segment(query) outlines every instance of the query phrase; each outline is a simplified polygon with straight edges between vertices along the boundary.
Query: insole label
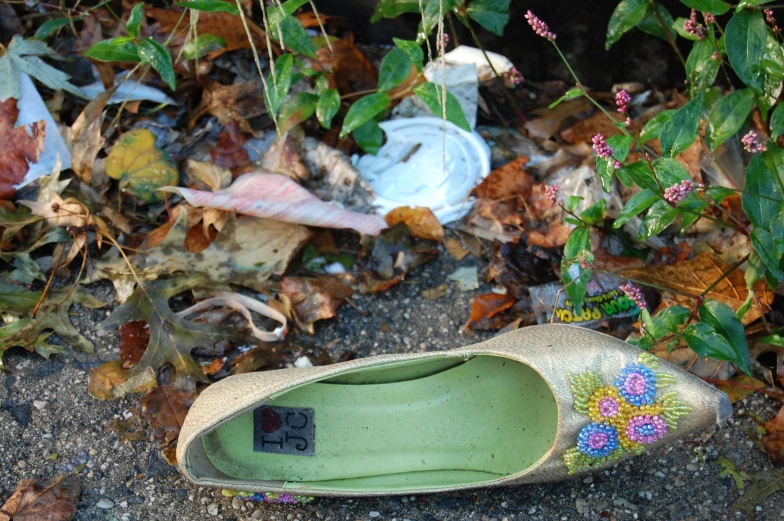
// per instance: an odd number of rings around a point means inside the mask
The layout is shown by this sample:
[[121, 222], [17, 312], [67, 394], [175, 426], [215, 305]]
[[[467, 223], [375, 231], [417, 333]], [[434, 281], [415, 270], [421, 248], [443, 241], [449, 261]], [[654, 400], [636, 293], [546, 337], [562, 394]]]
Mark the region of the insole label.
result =
[[261, 452], [296, 455], [310, 456], [314, 455], [315, 437], [314, 410], [309, 408], [262, 406], [254, 409], [254, 452]]

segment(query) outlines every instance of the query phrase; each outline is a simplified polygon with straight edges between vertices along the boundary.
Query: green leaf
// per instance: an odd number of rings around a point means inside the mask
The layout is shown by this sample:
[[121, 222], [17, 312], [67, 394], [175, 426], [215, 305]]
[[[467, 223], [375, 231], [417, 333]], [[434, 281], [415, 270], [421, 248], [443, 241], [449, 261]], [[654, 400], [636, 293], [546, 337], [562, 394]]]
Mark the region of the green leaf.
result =
[[709, 205], [706, 200], [697, 198], [695, 194], [690, 194], [688, 197], [680, 201], [677, 205], [678, 209], [682, 210], [681, 225], [680, 224], [681, 231], [683, 231], [694, 223], [702, 216], [704, 211]]
[[[282, 47], [293, 50], [294, 52], [316, 59], [316, 50], [313, 42], [299, 20], [291, 15], [283, 18], [279, 25], [274, 26], [270, 23], [270, 29], [268, 33], [276, 42], [281, 43]], [[283, 42], [279, 42], [281, 32], [283, 36]]]
[[659, 158], [653, 162], [653, 168], [659, 181], [664, 189], [668, 188], [685, 180], [690, 179], [690, 176], [683, 165], [675, 159], [669, 158]]
[[363, 125], [372, 119], [386, 108], [390, 102], [389, 96], [383, 93], [374, 93], [366, 96], [360, 99], [351, 106], [346, 114], [340, 134], [341, 139], [351, 132]]
[[686, 32], [684, 28], [684, 24], [688, 19], [681, 17], [677, 17], [674, 21], [670, 26], [678, 35], [686, 39], [696, 42], [700, 41], [697, 36], [690, 33]]
[[657, 314], [651, 321], [649, 332], [657, 339], [665, 336], [668, 334], [677, 334], [680, 326], [685, 324], [691, 314], [690, 310], [682, 306], [672, 306], [664, 309]]
[[743, 11], [733, 15], [726, 27], [725, 34], [725, 42], [730, 63], [738, 76], [745, 84], [759, 90], [763, 89], [763, 80], [762, 75], [763, 71], [762, 62], [767, 41], [767, 28], [761, 11]]
[[612, 186], [612, 181], [617, 171], [614, 165], [615, 159], [621, 162], [625, 160], [628, 155], [633, 139], [632, 135], [625, 135], [621, 134], [610, 137], [607, 142], [614, 152], [612, 158], [606, 158], [596, 157], [596, 168], [602, 184], [603, 190], [609, 194]]
[[638, 240], [642, 241], [660, 233], [670, 226], [680, 214], [680, 210], [671, 206], [664, 200], [660, 200], [652, 205], [643, 221], [638, 234]]
[[330, 129], [332, 120], [339, 110], [341, 105], [341, 102], [339, 92], [335, 89], [328, 89], [319, 97], [316, 109], [316, 115], [322, 127], [326, 129]]
[[771, 116], [770, 123], [771, 137], [774, 141], [778, 139], [779, 136], [784, 135], [784, 103], [778, 105]]
[[[643, 18], [636, 26], [644, 32], [660, 38], [667, 42], [676, 40], [677, 34], [672, 28], [674, 20], [669, 11], [662, 5], [657, 2], [653, 2], [648, 6]], [[656, 14], [657, 9], [664, 24], [663, 28]]]
[[383, 143], [383, 132], [377, 122], [373, 118], [362, 125], [355, 129], [352, 133], [355, 142], [368, 154], [376, 154]]
[[710, 325], [703, 322], [698, 322], [686, 326], [683, 331], [683, 337], [688, 346], [700, 357], [705, 357], [732, 362], [747, 374], [750, 375], [750, 368], [748, 362], [748, 352], [745, 353], [745, 366], [743, 355]]
[[549, 110], [555, 107], [564, 101], [575, 99], [583, 95], [583, 90], [578, 87], [574, 87], [569, 89], [566, 93], [548, 106]]
[[44, 62], [40, 57], [60, 58], [59, 54], [44, 43], [33, 39], [27, 40], [18, 35], [13, 38], [0, 58], [0, 102], [4, 102], [10, 97], [17, 99], [21, 97], [20, 84], [21, 73], [25, 73], [54, 90], [64, 90], [80, 97], [84, 97], [84, 93], [77, 87], [70, 83], [70, 76]]
[[784, 335], [776, 333], [769, 335], [759, 339], [758, 343], [765, 345], [775, 345], [780, 347], [784, 347]]
[[645, 143], [653, 139], [659, 138], [662, 129], [664, 125], [672, 116], [676, 111], [674, 108], [669, 110], [665, 110], [661, 112], [647, 122], [642, 129], [639, 137], [641, 142]]
[[[782, 78], [781, 73], [784, 62], [784, 54], [777, 38], [771, 30], [767, 30], [767, 37], [765, 51], [763, 58], [762, 83], [762, 89], [756, 89], [758, 107], [764, 120], [767, 120], [768, 112], [776, 103], [782, 90]], [[772, 63], [776, 67], [770, 67]]]
[[621, 36], [642, 21], [645, 16], [649, 3], [647, 0], [621, 0], [612, 14], [607, 29], [605, 48], [609, 50], [611, 46], [619, 40]]
[[721, 15], [726, 13], [731, 7], [731, 5], [721, 0], [681, 0], [681, 2], [690, 8], [716, 15]]
[[84, 52], [84, 57], [103, 62], [138, 62], [141, 60], [138, 54], [138, 49], [137, 45], [131, 42], [126, 42], [119, 45], [113, 43], [113, 40], [104, 40], [95, 44]]
[[782, 255], [776, 251], [773, 236], [767, 230], [760, 228], [754, 228], [751, 233], [750, 236], [752, 246], [765, 266], [769, 274], [779, 283], [784, 282], [784, 273], [781, 269], [781, 261]]
[[655, 191], [648, 189], [643, 189], [631, 197], [623, 208], [614, 222], [613, 227], [617, 229], [661, 199], [660, 195]]
[[384, 56], [379, 69], [377, 90], [381, 92], [389, 91], [407, 79], [411, 70], [412, 62], [407, 53], [400, 48], [394, 48]]
[[750, 89], [741, 89], [730, 93], [716, 102], [712, 107], [708, 116], [707, 139], [710, 146], [713, 151], [727, 139], [737, 133], [752, 111], [754, 104], [754, 92]]
[[469, 17], [490, 32], [498, 36], [503, 36], [503, 30], [509, 19], [509, 8], [510, 0], [471, 0], [466, 11]]
[[590, 232], [589, 228], [579, 227], [572, 231], [564, 246], [564, 257], [567, 259], [573, 259], [577, 257], [582, 253], [586, 251], [590, 252]]
[[38, 40], [44, 40], [51, 36], [62, 28], [69, 25], [73, 21], [79, 21], [84, 17], [76, 17], [71, 19], [67, 18], [60, 18], [50, 19], [46, 21], [38, 28], [33, 37]]
[[[439, 91], [444, 92], [432, 82], [426, 82], [417, 86], [414, 91], [418, 98], [424, 102], [436, 117], [440, 117], [443, 113]], [[470, 132], [471, 130], [470, 126], [457, 99], [452, 94], [446, 91], [446, 119], [464, 130]]]
[[[276, 28], [284, 18], [293, 14], [298, 9], [308, 2], [308, 0], [288, 0], [273, 8], [269, 9], [268, 14], [268, 23], [271, 28]], [[286, 35], [284, 33], [284, 40]]]
[[382, 18], [395, 18], [405, 13], [419, 13], [419, 0], [380, 0], [376, 5], [375, 11], [370, 19], [371, 23], [376, 23]]
[[[431, 33], [438, 23], [442, 16], [447, 16], [445, 15], [462, 1], [460, 0], [424, 0], [424, 12], [422, 18], [422, 22], [419, 27], [418, 32], [418, 41]], [[419, 5], [416, 11], [419, 12]]]
[[746, 169], [746, 183], [741, 197], [742, 207], [749, 220], [755, 227], [769, 229], [772, 223], [778, 214], [781, 202], [784, 198], [782, 191], [784, 184], [784, 151], [776, 145], [770, 144], [767, 152], [754, 154]]
[[239, 11], [235, 2], [219, 0], [193, 0], [195, 1], [181, 2], [175, 2], [175, 4], [181, 7], [206, 12], [225, 12], [239, 16]]
[[735, 359], [728, 359], [748, 374], [750, 366], [748, 346], [744, 327], [734, 310], [726, 304], [715, 300], [706, 300], [698, 309], [700, 320], [710, 326], [730, 344], [736, 354]]
[[590, 250], [590, 229], [577, 226], [571, 233], [564, 247], [564, 256], [561, 263], [562, 276], [566, 291], [573, 303], [574, 309], [580, 309], [587, 291], [587, 283], [590, 279], [592, 271], [582, 268], [580, 261], [574, 260], [579, 257], [584, 258], [588, 261], [593, 261], [593, 256]]
[[149, 64], [152, 68], [158, 72], [163, 80], [172, 90], [176, 90], [176, 82], [171, 55], [166, 47], [151, 38], [144, 38], [138, 42], [138, 54], [142, 63]]
[[606, 209], [606, 202], [604, 199], [600, 199], [600, 200], [592, 205], [581, 213], [580, 216], [582, 220], [591, 225], [593, 225], [597, 223], [603, 219]]
[[292, 79], [293, 61], [293, 55], [285, 53], [276, 59], [275, 66], [275, 79], [271, 71], [266, 80], [267, 88], [264, 94], [265, 105], [270, 113], [276, 114], [289, 91]]
[[143, 10], [144, 4], [142, 3], [138, 3], [132, 9], [126, 24], [126, 28], [128, 35], [134, 38], [138, 36], [144, 16]]
[[407, 55], [419, 72], [421, 72], [423, 68], [424, 53], [420, 45], [416, 41], [398, 39], [393, 37], [394, 44]]
[[183, 47], [183, 57], [187, 60], [201, 58], [212, 52], [226, 47], [226, 43], [225, 39], [214, 34], [204, 34], [193, 40], [187, 42]]
[[686, 62], [686, 71], [687, 79], [691, 88], [697, 91], [701, 91], [707, 88], [714, 83], [721, 65], [721, 60], [713, 59], [713, 54], [715, 51], [713, 29], [711, 28], [708, 35], [701, 40], [696, 40]]
[[627, 187], [631, 187], [632, 181], [640, 187], [645, 189], [649, 189], [653, 191], [659, 191], [659, 188], [647, 164], [643, 160], [624, 165], [617, 173], [618, 177]]
[[675, 113], [663, 126], [659, 137], [661, 142], [662, 152], [665, 157], [673, 157], [678, 155], [691, 145], [696, 140], [704, 100], [704, 96], [701, 92], [700, 94]]
[[278, 127], [281, 133], [284, 133], [301, 122], [306, 120], [315, 113], [319, 97], [314, 94], [306, 92], [299, 92], [290, 97], [281, 107], [278, 117]]
[[574, 213], [576, 212], [580, 202], [585, 199], [581, 196], [570, 195], [567, 200], [566, 206], [565, 206], [568, 211]]
[[737, 192], [735, 190], [719, 186], [711, 186], [706, 189], [706, 194], [713, 200], [718, 203], [720, 203], [725, 199], [731, 195], [733, 195]]

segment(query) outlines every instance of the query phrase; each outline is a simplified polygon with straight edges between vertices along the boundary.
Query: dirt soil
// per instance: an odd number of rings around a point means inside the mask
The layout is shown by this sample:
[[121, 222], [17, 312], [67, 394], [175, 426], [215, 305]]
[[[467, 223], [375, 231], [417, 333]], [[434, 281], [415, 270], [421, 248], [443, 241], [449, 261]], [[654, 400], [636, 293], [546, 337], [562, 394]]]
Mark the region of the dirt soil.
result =
[[[776, 403], [756, 394], [735, 405], [735, 415], [728, 423], [700, 436], [679, 441], [602, 472], [557, 483], [428, 495], [358, 499], [319, 499], [304, 505], [259, 504], [221, 496], [221, 491], [193, 486], [162, 458], [148, 431], [142, 431], [143, 440], [124, 444], [106, 427], [111, 421], [136, 410], [138, 396], [110, 402], [97, 401], [86, 392], [90, 368], [118, 357], [118, 338], [115, 331], [103, 332], [96, 327], [111, 309], [92, 310], [76, 307], [75, 325], [97, 344], [97, 357], [77, 354], [71, 357], [55, 356], [48, 360], [15, 348], [4, 356], [9, 372], [0, 375], [0, 498], [4, 502], [22, 478], [48, 479], [84, 465], [79, 475], [83, 489], [76, 520], [110, 520], [190, 521], [210, 519], [241, 520], [370, 520], [563, 520], [582, 519], [701, 520], [748, 519], [745, 513], [730, 513], [730, 504], [740, 495], [731, 477], [722, 478], [717, 458], [722, 455], [744, 470], [757, 471], [772, 467], [770, 458], [757, 447], [757, 419], [765, 420], [776, 414]], [[491, 335], [479, 333], [469, 336], [461, 333], [474, 296], [491, 290], [486, 284], [474, 292], [461, 293], [447, 277], [457, 267], [478, 263], [470, 256], [458, 263], [442, 252], [437, 261], [414, 271], [406, 282], [380, 295], [356, 297], [356, 303], [366, 316], [344, 304], [337, 319], [317, 326], [314, 344], [327, 347], [333, 359], [349, 349], [361, 357], [385, 353], [450, 349], [482, 340]], [[784, 518], [784, 494], [775, 494], [757, 506], [758, 521]], [[451, 290], [444, 298], [430, 301], [420, 298], [421, 290], [448, 282]], [[105, 302], [113, 302], [113, 290], [108, 283], [89, 286]], [[382, 332], [382, 320], [392, 331]]]

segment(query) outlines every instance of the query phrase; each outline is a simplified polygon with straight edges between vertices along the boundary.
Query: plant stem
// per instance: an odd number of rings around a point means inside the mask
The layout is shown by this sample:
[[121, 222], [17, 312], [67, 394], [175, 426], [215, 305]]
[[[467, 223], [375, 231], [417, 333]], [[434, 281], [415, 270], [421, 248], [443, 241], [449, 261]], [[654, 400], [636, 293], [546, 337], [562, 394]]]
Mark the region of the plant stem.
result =
[[651, 3], [653, 7], [653, 10], [658, 22], [662, 28], [666, 36], [669, 43], [677, 55], [682, 64], [683, 67], [686, 68], [686, 61], [677, 46], [676, 42], [674, 41], [670, 32], [671, 28], [667, 27], [661, 14], [659, 10], [658, 2], [651, 0]]
[[743, 264], [749, 260], [750, 254], [748, 254], [737, 261], [732, 265], [717, 279], [712, 283], [701, 293], [701, 297], [705, 297], [711, 291], [722, 281], [730, 274], [737, 269]]

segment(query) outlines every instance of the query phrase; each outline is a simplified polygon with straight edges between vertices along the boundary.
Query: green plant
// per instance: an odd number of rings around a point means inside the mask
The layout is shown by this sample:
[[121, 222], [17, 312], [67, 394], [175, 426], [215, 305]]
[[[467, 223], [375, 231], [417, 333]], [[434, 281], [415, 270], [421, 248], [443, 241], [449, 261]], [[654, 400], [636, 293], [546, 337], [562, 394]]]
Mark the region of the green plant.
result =
[[[676, 38], [683, 37], [694, 41], [687, 59], [680, 56], [686, 72], [688, 102], [679, 109], [664, 111], [636, 132], [628, 113], [629, 96], [622, 90], [616, 97], [618, 111], [628, 118], [620, 123], [586, 91], [558, 47], [555, 36], [530, 10], [526, 16], [536, 32], [550, 41], [568, 67], [577, 84], [559, 101], [584, 96], [611, 119], [621, 134], [605, 139], [600, 133], [593, 140], [597, 154], [596, 167], [606, 192], [615, 180], [639, 190], [624, 206], [612, 227], [618, 228], [637, 215], [642, 218], [638, 241], [653, 237], [680, 220], [681, 232], [700, 219], [711, 219], [746, 236], [752, 250], [699, 295], [682, 294], [695, 300], [692, 310], [679, 306], [668, 307], [653, 317], [643, 307], [640, 347], [647, 348], [666, 341], [672, 349], [681, 339], [700, 356], [734, 362], [743, 372], [750, 373], [749, 352], [742, 319], [756, 300], [754, 285], [763, 278], [773, 290], [784, 281], [784, 149], [749, 130], [741, 141], [752, 157], [746, 169], [746, 182], [743, 190], [732, 187], [696, 185], [676, 157], [699, 139], [718, 164], [714, 151], [729, 139], [736, 139], [756, 107], [764, 121], [769, 119], [770, 134], [774, 139], [784, 133], [784, 108], [778, 101], [784, 77], [784, 57], [779, 30], [770, 10], [763, 12], [754, 0], [739, 3], [723, 29], [717, 17], [729, 13], [732, 6], [720, 0], [681, 0], [692, 9], [690, 18], [673, 19], [668, 10], [653, 0], [622, 0], [614, 11], [607, 30], [606, 47], [610, 47], [635, 26], [668, 42], [680, 57]], [[586, 229], [597, 220], [574, 215], [579, 203], [570, 199], [564, 208], [574, 217], [570, 221], [577, 226], [566, 244], [562, 272], [567, 291], [578, 308], [586, 293], [586, 284], [595, 268]], [[747, 300], [738, 310], [706, 297], [713, 288], [735, 270], [746, 264]], [[728, 69], [732, 69], [747, 87], [724, 94], [714, 84], [722, 68], [729, 84]], [[720, 202], [736, 192], [741, 194], [742, 206], [749, 224], [726, 211]], [[760, 342], [784, 346], [782, 331], [775, 331], [765, 322], [769, 335]], [[658, 154], [645, 143], [659, 137], [662, 153]], [[625, 162], [631, 149], [639, 151], [640, 160]], [[703, 10], [702, 22], [698, 19], [696, 9]], [[704, 135], [699, 131], [703, 120], [706, 128]]]

